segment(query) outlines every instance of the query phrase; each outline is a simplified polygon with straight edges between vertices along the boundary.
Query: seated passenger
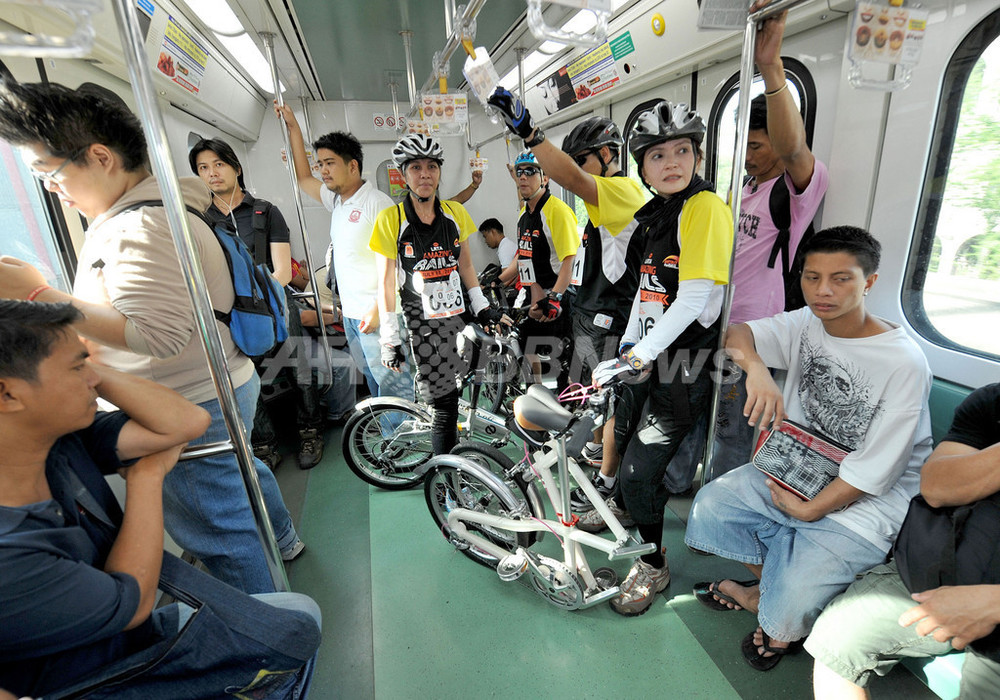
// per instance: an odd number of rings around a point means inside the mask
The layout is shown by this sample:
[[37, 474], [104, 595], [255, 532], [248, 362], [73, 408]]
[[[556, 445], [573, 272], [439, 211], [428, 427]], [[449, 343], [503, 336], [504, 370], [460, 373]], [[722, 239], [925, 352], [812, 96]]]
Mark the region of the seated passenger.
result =
[[[814, 689], [817, 700], [845, 700], [870, 697], [866, 689], [874, 674], [885, 675], [899, 660], [909, 657], [925, 658], [972, 646], [963, 664], [960, 696], [963, 700], [992, 699], [1000, 695], [1000, 633], [994, 631], [1000, 620], [1000, 585], [976, 585], [944, 586], [911, 595], [902, 581], [895, 562], [873, 568], [821, 613], [804, 647], [815, 657]], [[1000, 494], [1000, 384], [991, 384], [972, 393], [957, 409], [951, 429], [924, 465], [921, 474], [921, 493], [929, 504], [938, 507], [970, 504]], [[984, 554], [995, 559], [1000, 551], [995, 540], [993, 550]], [[976, 642], [988, 637], [988, 647], [977, 648]]]
[[[866, 230], [843, 225], [821, 231], [803, 245], [802, 288], [808, 307], [728, 328], [725, 348], [747, 374], [748, 399], [744, 411], [751, 424], [776, 427], [787, 417], [842, 444], [851, 450], [839, 466], [839, 474], [810, 501], [802, 500], [748, 463], [710, 482], [695, 497], [685, 539], [689, 547], [745, 563], [760, 582], [698, 584], [696, 594], [703, 603], [721, 611], [741, 607], [757, 614], [759, 626], [742, 641], [743, 656], [757, 671], [773, 668], [783, 655], [795, 651], [825, 605], [848, 586], [858, 574], [884, 561], [918, 485], [920, 467], [932, 447], [927, 402], [932, 377], [923, 354], [902, 328], [868, 313], [863, 300], [876, 280], [881, 246]], [[768, 367], [783, 369], [788, 372], [783, 394], [771, 377]]]
[[513, 261], [517, 254], [517, 243], [505, 236], [502, 224], [495, 218], [488, 218], [481, 223], [479, 229], [487, 246], [497, 252], [500, 267], [505, 270]]
[[[139, 121], [112, 92], [109, 97], [56, 84], [17, 84], [9, 75], [0, 81], [0, 138], [18, 147], [26, 164], [50, 192], [91, 220], [82, 246], [72, 295], [51, 288], [37, 269], [11, 257], [0, 259], [0, 298], [71, 303], [85, 314], [77, 327], [96, 362], [164, 384], [212, 413], [213, 423], [198, 442], [228, 441], [229, 437], [182, 271], [163, 206], [140, 206], [142, 202], [163, 200], [158, 185], [148, 168], [145, 137]], [[170, 472], [163, 487], [166, 528], [177, 544], [204, 563], [214, 576], [250, 594], [275, 590], [235, 454], [230, 452], [183, 462]], [[229, 311], [235, 298], [232, 279], [222, 247], [208, 226], [192, 213], [187, 218], [213, 309]], [[216, 321], [240, 412], [249, 434], [260, 383], [250, 359], [238, 349], [226, 324]], [[286, 561], [298, 556], [303, 550], [274, 476], [260, 460], [253, 461], [280, 551]], [[202, 212], [209, 207], [212, 193], [197, 176], [179, 180], [184, 203]]]
[[[164, 641], [169, 647], [155, 663], [113, 686], [115, 698], [164, 697], [224, 697], [231, 688], [254, 688], [262, 672], [277, 672], [270, 697], [297, 697], [307, 691], [319, 637], [319, 610], [308, 597], [289, 593], [265, 594], [259, 600], [301, 612], [275, 610], [173, 559], [185, 581], [183, 589], [212, 609], [208, 612], [176, 604], [153, 610], [163, 558], [162, 488], [185, 443], [200, 436], [210, 425], [211, 415], [164, 386], [93, 363], [72, 324], [82, 322], [83, 314], [71, 305], [2, 300], [0, 304], [0, 676], [0, 686], [22, 695], [43, 696], [99, 674], [121, 675], [119, 661]], [[275, 646], [281, 660], [262, 660], [261, 648], [247, 646], [250, 642], [278, 640], [288, 625], [301, 633], [300, 661], [289, 667], [290, 648]], [[224, 637], [225, 668], [215, 662], [222, 639], [212, 621], [222, 611], [244, 619], [248, 632]], [[124, 515], [103, 476], [117, 472], [125, 478], [126, 504]], [[97, 413], [98, 397], [118, 405], [121, 411]], [[183, 626], [195, 614], [198, 624]]]

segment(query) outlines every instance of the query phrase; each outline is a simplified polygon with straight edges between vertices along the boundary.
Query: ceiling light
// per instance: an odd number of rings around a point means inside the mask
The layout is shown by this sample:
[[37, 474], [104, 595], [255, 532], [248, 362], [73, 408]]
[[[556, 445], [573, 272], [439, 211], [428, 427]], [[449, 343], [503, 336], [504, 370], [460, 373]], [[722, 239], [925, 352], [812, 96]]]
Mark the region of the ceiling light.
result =
[[245, 31], [242, 24], [225, 0], [183, 0], [184, 4], [190, 9], [207, 28], [220, 35], [236, 35]]
[[568, 33], [581, 34], [585, 34], [591, 31], [597, 25], [597, 16], [593, 11], [587, 10], [580, 10], [567, 22], [562, 26], [561, 30]]
[[265, 93], [274, 93], [274, 87], [269, 63], [249, 35], [244, 33], [234, 37], [216, 34], [218, 39], [230, 53], [242, 69], [246, 71], [250, 76]]

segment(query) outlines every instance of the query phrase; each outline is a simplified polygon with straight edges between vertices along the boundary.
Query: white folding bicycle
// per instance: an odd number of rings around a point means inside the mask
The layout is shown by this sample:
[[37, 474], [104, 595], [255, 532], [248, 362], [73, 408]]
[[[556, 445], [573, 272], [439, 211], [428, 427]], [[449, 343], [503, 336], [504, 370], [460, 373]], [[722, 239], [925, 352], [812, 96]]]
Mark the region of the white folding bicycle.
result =
[[[564, 408], [549, 390], [534, 384], [513, 404], [517, 422], [527, 430], [547, 430], [551, 439], [530, 458], [526, 457], [504, 479], [478, 463], [457, 455], [439, 455], [422, 466], [427, 506], [446, 539], [462, 553], [482, 565], [495, 569], [502, 580], [513, 581], [526, 577], [528, 585], [558, 608], [573, 610], [589, 607], [618, 595], [618, 574], [609, 567], [591, 570], [583, 546], [606, 553], [609, 561], [633, 558], [654, 551], [655, 544], [640, 542], [621, 525], [575, 460], [591, 434], [605, 420], [613, 392], [606, 387], [586, 396], [583, 408], [575, 413]], [[577, 529], [578, 518], [570, 512], [571, 478], [578, 484], [611, 529], [613, 540]], [[553, 533], [563, 547], [562, 561], [529, 549], [545, 532]], [[557, 518], [546, 519], [533, 483], [540, 480]]]

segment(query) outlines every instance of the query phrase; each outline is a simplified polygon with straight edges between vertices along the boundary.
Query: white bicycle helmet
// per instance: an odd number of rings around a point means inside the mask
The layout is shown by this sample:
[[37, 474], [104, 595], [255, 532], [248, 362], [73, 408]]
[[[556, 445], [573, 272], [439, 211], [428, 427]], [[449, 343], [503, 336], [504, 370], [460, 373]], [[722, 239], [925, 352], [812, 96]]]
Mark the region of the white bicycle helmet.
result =
[[392, 156], [396, 166], [402, 169], [408, 162], [419, 159], [428, 158], [437, 161], [439, 165], [443, 163], [443, 149], [438, 141], [425, 134], [406, 134], [397, 142], [392, 151]]
[[628, 143], [629, 150], [636, 162], [641, 165], [644, 153], [650, 147], [670, 140], [687, 137], [700, 147], [706, 132], [706, 127], [700, 115], [685, 103], [676, 104], [666, 101], [661, 101], [640, 115], [631, 130]]

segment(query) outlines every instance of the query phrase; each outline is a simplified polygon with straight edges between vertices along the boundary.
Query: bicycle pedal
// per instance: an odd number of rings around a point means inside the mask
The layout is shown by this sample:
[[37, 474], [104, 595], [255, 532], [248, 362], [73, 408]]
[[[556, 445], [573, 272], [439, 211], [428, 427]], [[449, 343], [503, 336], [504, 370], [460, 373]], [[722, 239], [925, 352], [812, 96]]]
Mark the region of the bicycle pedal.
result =
[[506, 581], [514, 581], [521, 577], [528, 569], [529, 565], [527, 559], [520, 551], [506, 556], [498, 562], [497, 573], [501, 580]]

